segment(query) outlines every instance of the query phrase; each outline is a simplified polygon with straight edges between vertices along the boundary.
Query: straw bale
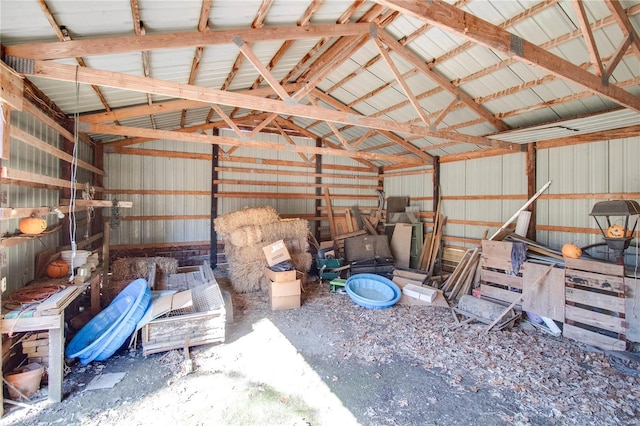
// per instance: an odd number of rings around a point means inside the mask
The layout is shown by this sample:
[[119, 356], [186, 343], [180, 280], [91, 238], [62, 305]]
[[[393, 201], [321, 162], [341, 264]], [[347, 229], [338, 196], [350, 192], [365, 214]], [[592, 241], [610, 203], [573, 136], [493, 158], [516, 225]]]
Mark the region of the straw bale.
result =
[[264, 226], [245, 226], [240, 228], [236, 229], [230, 233], [228, 240], [231, 244], [238, 247], [242, 247], [253, 246], [257, 244], [262, 241], [263, 235], [262, 230]]
[[259, 226], [279, 221], [279, 217], [277, 211], [272, 206], [261, 206], [263, 207], [247, 208], [229, 213], [218, 217], [214, 219], [214, 226], [217, 233], [227, 239], [234, 230], [246, 226]]
[[302, 240], [306, 239], [309, 232], [309, 228], [308, 221], [304, 219], [286, 219], [280, 221], [268, 224], [262, 226], [262, 241], [269, 243], [272, 243], [279, 240]]
[[237, 262], [229, 265], [229, 277], [234, 290], [239, 293], [245, 293], [263, 290], [264, 272], [264, 267], [267, 263], [260, 260], [252, 262]]
[[112, 279], [116, 281], [131, 280], [139, 278], [148, 278], [153, 264], [156, 263], [157, 273], [161, 275], [176, 273], [178, 268], [178, 260], [173, 258], [165, 257], [134, 257], [130, 258], [124, 258], [118, 259], [113, 262], [111, 267], [112, 275]]

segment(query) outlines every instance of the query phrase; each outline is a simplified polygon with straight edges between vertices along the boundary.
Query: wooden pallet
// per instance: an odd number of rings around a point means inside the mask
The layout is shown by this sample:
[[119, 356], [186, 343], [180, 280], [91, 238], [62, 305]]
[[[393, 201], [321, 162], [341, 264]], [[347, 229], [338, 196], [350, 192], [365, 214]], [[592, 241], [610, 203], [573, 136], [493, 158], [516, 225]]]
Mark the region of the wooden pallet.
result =
[[[483, 298], [492, 299], [503, 303], [510, 304], [521, 298], [523, 287], [523, 279], [521, 269], [517, 275], [513, 275], [513, 268], [511, 260], [511, 252], [513, 244], [509, 242], [484, 240], [482, 242], [482, 251], [480, 263], [480, 280], [481, 294]], [[516, 307], [521, 307], [521, 303], [516, 303]]]
[[624, 267], [620, 265], [580, 259], [565, 259], [565, 296], [566, 300], [563, 336], [574, 340], [606, 350], [625, 350], [627, 323], [625, 319], [625, 294]]

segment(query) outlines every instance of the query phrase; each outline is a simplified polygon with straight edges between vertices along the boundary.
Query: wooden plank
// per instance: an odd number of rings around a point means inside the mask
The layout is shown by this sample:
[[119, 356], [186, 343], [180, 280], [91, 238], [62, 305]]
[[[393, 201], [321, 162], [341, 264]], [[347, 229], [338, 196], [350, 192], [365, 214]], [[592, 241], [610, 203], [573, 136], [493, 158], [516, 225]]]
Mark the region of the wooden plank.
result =
[[3, 62], [0, 60], [0, 102], [4, 102], [13, 109], [20, 111], [23, 109], [23, 80], [21, 76]]
[[481, 293], [482, 297], [486, 297], [494, 299], [508, 303], [511, 303], [516, 300], [519, 300], [522, 295], [521, 293], [517, 292], [510, 291], [484, 284], [481, 284]]
[[[26, 132], [14, 126], [10, 126], [10, 131], [11, 137], [18, 139], [29, 145], [34, 147], [55, 157], [70, 163], [74, 162], [73, 156], [49, 144]], [[82, 160], [76, 160], [79, 167], [100, 175], [104, 175], [104, 171]]]
[[565, 320], [569, 320], [617, 333], [625, 334], [627, 329], [627, 323], [625, 319], [581, 308], [575, 306], [567, 305], [565, 309]]
[[487, 255], [483, 252], [481, 256], [481, 266], [484, 268], [491, 268], [503, 270], [508, 271], [512, 271], [512, 264], [510, 258], [508, 259], [497, 257], [492, 257]]
[[625, 299], [621, 297], [610, 296], [608, 295], [568, 287], [565, 289], [566, 301], [607, 310], [615, 312], [625, 313]]
[[622, 351], [626, 350], [626, 342], [607, 336], [587, 330], [568, 324], [564, 324], [563, 329], [563, 336], [570, 339], [594, 346], [604, 350], [611, 350]]
[[70, 40], [63, 42], [56, 42], [24, 44], [24, 49], [20, 49], [15, 46], [6, 46], [6, 55], [32, 59], [40, 59], [47, 60], [130, 52], [149, 51], [160, 49], [167, 49], [202, 46], [209, 46], [233, 43], [236, 37], [240, 38], [246, 42], [261, 42], [269, 40], [306, 39], [313, 38], [351, 36], [369, 33], [370, 27], [369, 23], [350, 23], [338, 25], [312, 25], [288, 27], [271, 27], [213, 31], [158, 34], [147, 34], [143, 36], [120, 36], [114, 37]]
[[409, 268], [410, 261], [411, 241], [411, 237], [413, 228], [411, 224], [397, 223], [394, 228], [394, 229], [390, 244], [390, 249], [395, 261], [395, 266], [401, 268]]
[[619, 265], [597, 261], [582, 259], [565, 258], [565, 267], [569, 269], [574, 269], [591, 272], [622, 277], [624, 276], [624, 265]]
[[525, 262], [523, 266], [523, 275], [522, 280], [523, 298], [522, 309], [560, 322], [564, 322], [565, 317], [564, 313], [565, 303], [564, 271], [559, 268], [552, 268], [537, 285], [536, 282], [548, 269], [548, 265], [542, 265], [529, 262]]
[[[482, 246], [482, 252], [483, 256], [494, 258], [505, 259], [511, 262], [511, 255], [513, 243], [509, 242], [499, 241], [486, 240], [482, 240], [481, 244]], [[511, 267], [508, 269], [511, 270]]]
[[52, 310], [57, 310], [60, 306], [64, 305], [67, 299], [73, 297], [77, 296], [78, 287], [74, 286], [69, 286], [54, 294], [39, 304], [36, 308], [37, 311]]
[[565, 279], [566, 283], [608, 291], [619, 293], [624, 295], [625, 291], [624, 278], [621, 276], [605, 275], [594, 273], [571, 269], [565, 269]]
[[636, 96], [613, 84], [607, 84], [598, 76], [528, 41], [514, 35], [505, 29], [486, 21], [445, 2], [409, 2], [402, 0], [380, 0], [379, 3], [412, 17], [445, 30], [511, 57], [517, 58], [593, 92], [597, 93], [609, 100], [640, 112], [640, 99]]
[[[523, 278], [518, 276], [508, 275], [504, 273], [482, 269], [480, 275], [481, 280], [487, 283], [492, 283], [505, 286], [510, 287], [521, 289], [523, 288]], [[562, 289], [564, 292], [564, 283]]]
[[324, 192], [325, 204], [327, 209], [329, 224], [330, 234], [332, 241], [335, 237], [337, 235], [335, 222], [333, 214], [333, 210], [331, 204], [331, 200], [329, 190], [328, 188], [324, 188]]

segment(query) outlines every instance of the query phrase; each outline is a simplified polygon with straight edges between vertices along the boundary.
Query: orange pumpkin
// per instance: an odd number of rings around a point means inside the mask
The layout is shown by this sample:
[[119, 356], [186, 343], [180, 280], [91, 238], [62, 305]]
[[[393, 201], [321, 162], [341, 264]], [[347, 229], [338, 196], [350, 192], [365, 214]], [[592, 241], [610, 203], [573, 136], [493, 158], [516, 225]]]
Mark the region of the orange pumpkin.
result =
[[570, 258], [575, 258], [575, 259], [579, 258], [582, 254], [582, 252], [581, 248], [574, 244], [570, 243], [565, 243], [562, 248], [562, 252], [563, 256]]
[[64, 260], [58, 259], [59, 260], [54, 260], [47, 265], [46, 273], [48, 277], [53, 278], [65, 278], [69, 271], [69, 266]]
[[615, 224], [609, 227], [606, 232], [606, 236], [610, 238], [627, 238], [631, 237], [631, 230], [627, 229], [625, 234], [625, 227], [621, 225]]
[[23, 234], [27, 234], [34, 235], [40, 234], [45, 231], [47, 227], [47, 223], [45, 219], [38, 217], [28, 217], [20, 220], [19, 225], [19, 229]]

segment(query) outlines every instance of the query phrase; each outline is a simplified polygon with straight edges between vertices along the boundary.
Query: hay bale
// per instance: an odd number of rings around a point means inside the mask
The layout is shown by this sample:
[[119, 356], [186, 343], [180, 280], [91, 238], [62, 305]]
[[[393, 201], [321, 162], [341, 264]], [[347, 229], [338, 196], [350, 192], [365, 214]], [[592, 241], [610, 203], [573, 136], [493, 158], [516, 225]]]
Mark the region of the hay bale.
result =
[[237, 229], [231, 232], [227, 241], [233, 245], [238, 247], [242, 247], [253, 246], [257, 244], [262, 241], [263, 235], [261, 226], [246, 226]]
[[229, 263], [229, 277], [234, 291], [241, 293], [245, 293], [259, 291], [263, 289], [264, 269], [264, 264], [260, 261], [253, 261], [255, 262], [247, 263], [237, 262], [233, 264]]
[[178, 269], [178, 260], [167, 257], [134, 257], [132, 258], [124, 258], [118, 259], [113, 262], [111, 267], [112, 277], [111, 279], [116, 281], [133, 280], [140, 278], [148, 279], [152, 267], [155, 263], [157, 273], [163, 275], [176, 273]]
[[268, 243], [272, 243], [282, 239], [283, 240], [306, 240], [309, 232], [309, 228], [308, 221], [304, 219], [286, 219], [278, 222], [267, 224], [262, 226], [262, 241]]
[[279, 218], [277, 211], [272, 206], [263, 206], [254, 208], [247, 208], [229, 213], [218, 217], [214, 219], [214, 226], [217, 233], [227, 240], [233, 231], [239, 228], [247, 226], [260, 226], [271, 223], [278, 222]]

